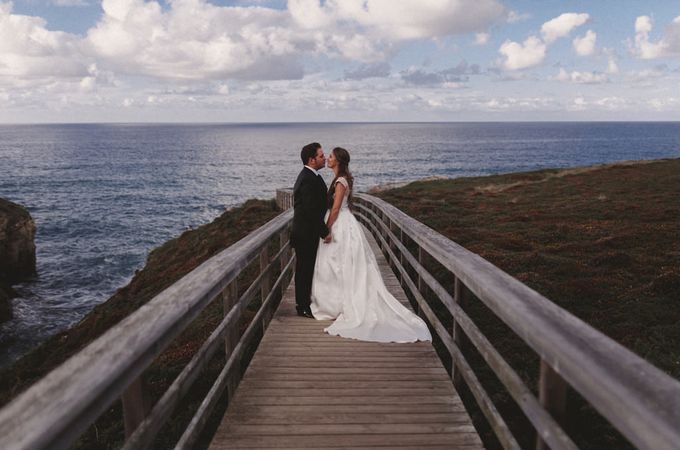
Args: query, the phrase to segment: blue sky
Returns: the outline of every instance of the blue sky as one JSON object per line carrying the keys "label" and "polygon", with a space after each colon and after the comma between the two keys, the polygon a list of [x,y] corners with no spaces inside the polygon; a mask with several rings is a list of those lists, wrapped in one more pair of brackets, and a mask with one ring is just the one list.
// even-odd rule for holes
{"label": "blue sky", "polygon": [[122,0],[17,0],[13,2],[0,1],[0,122],[138,122],[395,121],[538,120],[680,120],[680,2],[613,0],[588,1],[414,0],[241,0],[227,1],[181,0],[166,1]]}

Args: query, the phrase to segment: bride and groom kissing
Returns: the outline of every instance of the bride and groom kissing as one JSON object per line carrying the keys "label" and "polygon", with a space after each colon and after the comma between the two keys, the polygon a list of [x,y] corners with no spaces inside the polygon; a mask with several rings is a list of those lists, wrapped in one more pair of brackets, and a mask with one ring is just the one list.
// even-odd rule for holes
{"label": "bride and groom kissing", "polygon": [[[304,166],[298,176],[294,186],[294,214],[291,235],[291,245],[296,253],[295,286],[296,308],[298,315],[316,320],[334,320],[332,324],[324,329],[327,334],[366,341],[383,342],[400,342],[431,341],[431,335],[424,321],[403,305],[387,290],[380,273],[376,259],[361,226],[351,211],[354,180],[349,169],[350,156],[347,150],[337,147],[332,150],[327,161],[320,143],[315,142],[302,147],[301,159]],[[333,170],[334,178],[328,190],[325,181],[318,171],[325,167]]]}

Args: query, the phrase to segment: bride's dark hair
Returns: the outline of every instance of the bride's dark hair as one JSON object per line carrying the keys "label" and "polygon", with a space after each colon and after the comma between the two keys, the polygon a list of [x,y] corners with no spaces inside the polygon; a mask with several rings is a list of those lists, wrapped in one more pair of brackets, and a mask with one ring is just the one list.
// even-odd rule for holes
{"label": "bride's dark hair", "polygon": [[353,189],[353,182],[354,180],[352,175],[348,168],[350,160],[350,156],[348,151],[340,147],[336,147],[330,152],[334,155],[338,165],[338,170],[337,175],[332,182],[328,194],[328,209],[332,207],[334,198],[336,183],[338,178],[343,177],[348,181],[348,205],[351,209],[353,199],[352,195]]}

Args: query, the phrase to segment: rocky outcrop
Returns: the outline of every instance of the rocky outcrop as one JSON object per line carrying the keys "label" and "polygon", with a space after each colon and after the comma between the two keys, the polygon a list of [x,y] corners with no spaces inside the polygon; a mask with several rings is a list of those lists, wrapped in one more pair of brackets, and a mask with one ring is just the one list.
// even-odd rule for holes
{"label": "rocky outcrop", "polygon": [[0,281],[0,323],[8,320],[12,318],[12,311],[11,304],[10,300],[16,296],[16,292],[8,285]]}
{"label": "rocky outcrop", "polygon": [[9,288],[10,284],[32,277],[36,274],[36,252],[34,240],[36,228],[34,222],[29,213],[24,207],[4,199],[0,199],[0,322],[11,318],[11,310],[9,299],[15,296],[14,291]]}

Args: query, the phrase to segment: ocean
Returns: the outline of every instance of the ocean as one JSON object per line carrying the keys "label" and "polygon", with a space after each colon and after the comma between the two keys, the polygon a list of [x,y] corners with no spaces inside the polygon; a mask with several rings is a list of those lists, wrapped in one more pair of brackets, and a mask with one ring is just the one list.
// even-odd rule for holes
{"label": "ocean", "polygon": [[[680,157],[680,123],[622,122],[588,123],[333,123],[275,124],[99,124],[65,125],[0,125],[0,196],[27,207],[37,224],[37,279],[14,286],[21,296],[13,300],[14,319],[0,326],[0,366],[6,365],[49,336],[72,325],[130,280],[136,269],[141,269],[150,250],[185,230],[213,220],[225,210],[251,198],[273,198],[276,188],[291,187],[301,166],[299,148],[310,142],[320,142],[327,154],[335,145],[349,149],[356,189],[362,191],[376,185],[414,180],[430,176],[449,177],[474,176],[558,167],[571,167],[626,160]],[[327,168],[321,172],[329,182],[332,174]]]}

